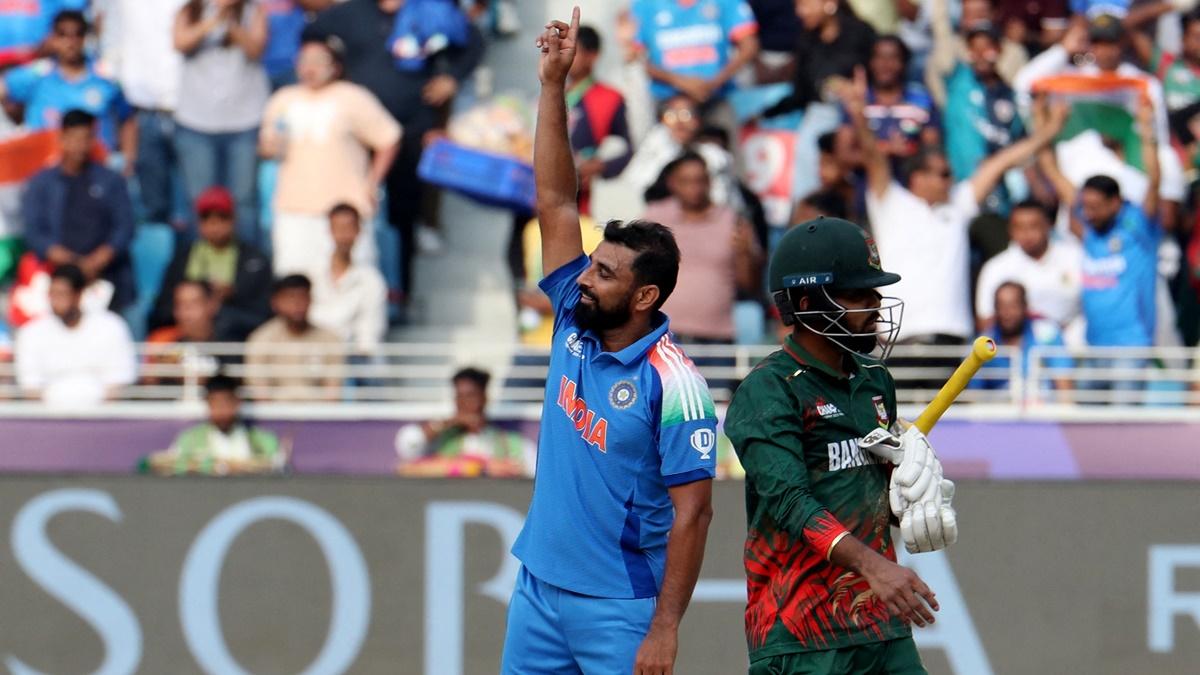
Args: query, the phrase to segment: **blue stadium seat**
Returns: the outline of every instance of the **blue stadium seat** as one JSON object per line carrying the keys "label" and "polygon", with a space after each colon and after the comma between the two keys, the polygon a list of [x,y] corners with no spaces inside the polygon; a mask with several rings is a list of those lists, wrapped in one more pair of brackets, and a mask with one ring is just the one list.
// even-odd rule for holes
{"label": "blue stadium seat", "polygon": [[129,322],[135,339],[140,340],[145,338],[147,319],[159,292],[164,274],[174,254],[175,240],[175,232],[171,226],[161,223],[144,223],[137,226],[130,250],[137,294],[137,300],[125,313],[125,317]]}

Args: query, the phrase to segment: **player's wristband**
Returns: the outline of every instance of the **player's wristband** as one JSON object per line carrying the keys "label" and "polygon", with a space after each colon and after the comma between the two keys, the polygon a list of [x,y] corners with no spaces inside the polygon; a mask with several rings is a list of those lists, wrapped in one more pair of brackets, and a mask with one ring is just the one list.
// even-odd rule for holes
{"label": "player's wristband", "polygon": [[848,531],[844,531],[835,537],[825,552],[825,559],[830,562],[831,558],[832,552],[839,542],[844,538],[850,534]]}

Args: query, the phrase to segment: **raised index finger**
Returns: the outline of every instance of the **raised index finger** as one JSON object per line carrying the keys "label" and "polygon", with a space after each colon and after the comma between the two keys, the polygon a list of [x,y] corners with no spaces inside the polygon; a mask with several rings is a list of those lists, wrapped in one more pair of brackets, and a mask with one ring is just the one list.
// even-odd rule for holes
{"label": "raised index finger", "polygon": [[572,40],[576,37],[580,26],[581,11],[578,5],[573,8],[572,14],[571,23],[567,33],[567,37]]}

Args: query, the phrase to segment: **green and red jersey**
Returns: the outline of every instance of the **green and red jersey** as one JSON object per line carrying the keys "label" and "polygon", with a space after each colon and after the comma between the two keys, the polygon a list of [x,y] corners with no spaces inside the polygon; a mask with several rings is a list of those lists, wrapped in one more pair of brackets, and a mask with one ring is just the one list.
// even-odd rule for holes
{"label": "green and red jersey", "polygon": [[787,653],[840,648],[910,636],[910,629],[899,618],[891,616],[860,575],[828,562],[829,552],[842,536],[851,536],[895,562],[890,530],[892,516],[886,495],[891,467],[858,447],[858,440],[877,427],[888,427],[896,418],[895,381],[880,362],[855,355],[847,377],[824,365],[788,338],[782,349],[767,357],[740,385],[729,408],[725,428],[746,471],[748,534],[745,546],[748,599],[746,629],[751,662]]}

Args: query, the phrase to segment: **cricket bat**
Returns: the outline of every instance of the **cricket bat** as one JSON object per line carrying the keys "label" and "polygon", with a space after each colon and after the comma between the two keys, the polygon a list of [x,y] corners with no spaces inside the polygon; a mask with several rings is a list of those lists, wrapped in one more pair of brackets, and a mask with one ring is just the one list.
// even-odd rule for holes
{"label": "cricket bat", "polygon": [[914,423],[923,434],[928,434],[946,411],[968,385],[972,378],[984,364],[996,356],[997,350],[996,343],[991,338],[980,336],[974,341],[971,352],[962,362]]}

